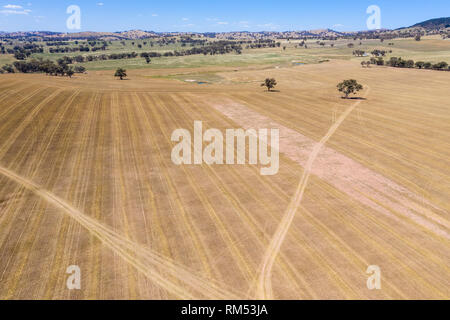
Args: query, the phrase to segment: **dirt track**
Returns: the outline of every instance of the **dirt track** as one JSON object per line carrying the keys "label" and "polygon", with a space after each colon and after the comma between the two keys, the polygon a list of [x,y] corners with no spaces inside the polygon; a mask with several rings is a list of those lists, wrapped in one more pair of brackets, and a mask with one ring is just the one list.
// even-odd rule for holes
{"label": "dirt track", "polygon": [[[246,79],[247,83],[203,86],[143,78],[139,70],[130,74],[131,80],[121,83],[96,73],[83,79],[54,79],[33,75],[2,75],[0,82],[0,298],[89,299],[251,298],[269,297],[291,299],[449,298],[449,211],[450,146],[449,141],[448,73],[378,68],[366,69],[346,62],[264,71],[225,72],[221,76]],[[171,161],[171,133],[178,128],[192,129],[194,120],[202,120],[206,128],[239,128],[263,118],[283,127],[287,135],[298,137],[292,142],[281,139],[281,153],[280,174],[262,178],[256,166],[174,166]],[[335,87],[344,75],[371,87],[370,96],[351,112],[353,102],[341,100]],[[67,266],[76,264],[82,269],[82,291],[69,291],[65,286]],[[368,291],[366,270],[369,265],[381,266],[383,290]],[[280,84],[278,93],[264,93],[253,80],[264,78],[269,72]],[[241,116],[240,120],[213,106],[240,105],[255,117]],[[324,147],[311,167],[307,165],[313,146],[325,136]],[[265,295],[256,295],[254,286],[264,279]],[[273,265],[260,277],[262,264]],[[326,133],[339,125],[332,137]]]}

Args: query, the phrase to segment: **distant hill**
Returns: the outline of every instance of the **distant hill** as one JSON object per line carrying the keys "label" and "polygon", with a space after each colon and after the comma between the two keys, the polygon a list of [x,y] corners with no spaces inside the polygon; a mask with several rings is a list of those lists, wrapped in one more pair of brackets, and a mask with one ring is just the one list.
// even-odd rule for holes
{"label": "distant hill", "polygon": [[450,17],[446,17],[448,18],[443,18],[431,19],[420,23],[414,24],[416,25],[411,26],[411,28],[420,27],[427,29],[436,29],[449,28],[450,26]]}
{"label": "distant hill", "polygon": [[[382,34],[387,35],[398,36],[399,32],[405,34],[409,32],[417,33],[419,31],[425,34],[438,34],[443,29],[450,28],[450,17],[433,19],[418,23],[410,27],[405,27],[394,30],[385,29],[369,31],[353,31],[341,32],[330,29],[304,30],[302,31],[287,31],[279,32],[271,31],[249,32],[245,31],[210,33],[195,33],[207,37],[215,37],[219,39],[226,40],[230,38],[240,39],[249,37],[255,39],[259,39],[267,37],[272,37],[280,39],[295,39],[310,38],[327,39],[331,40],[341,37],[354,37],[369,36],[369,38],[379,38]],[[151,31],[134,30],[119,32],[85,32],[71,33],[42,31],[20,32],[4,32],[0,31],[0,38],[40,38],[60,40],[81,39],[120,40],[130,40],[151,38],[155,38],[163,36],[173,36],[194,35],[190,32],[169,32],[159,33]]]}

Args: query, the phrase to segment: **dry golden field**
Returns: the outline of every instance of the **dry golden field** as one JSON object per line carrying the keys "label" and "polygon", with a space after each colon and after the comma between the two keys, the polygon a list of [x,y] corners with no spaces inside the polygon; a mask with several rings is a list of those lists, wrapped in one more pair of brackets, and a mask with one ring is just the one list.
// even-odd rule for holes
{"label": "dry golden field", "polygon": [[[0,75],[0,299],[350,299],[450,299],[450,73],[434,71],[380,67],[362,68],[357,61],[332,61],[322,64],[280,68],[221,68],[158,70],[132,70],[127,81],[114,80],[111,71],[99,71],[69,79],[24,74]],[[261,176],[257,165],[173,165],[171,134],[177,128],[192,130],[195,120],[202,120],[205,128],[280,128],[280,172],[274,176]],[[336,89],[337,83],[350,77],[365,85],[361,100],[342,100]],[[200,85],[163,77],[214,73],[220,81]],[[82,290],[68,290],[66,268],[75,264],[81,268]],[[369,290],[366,284],[369,265],[379,265],[382,276],[382,290]],[[279,92],[266,92],[258,85],[266,77],[276,77]]]}

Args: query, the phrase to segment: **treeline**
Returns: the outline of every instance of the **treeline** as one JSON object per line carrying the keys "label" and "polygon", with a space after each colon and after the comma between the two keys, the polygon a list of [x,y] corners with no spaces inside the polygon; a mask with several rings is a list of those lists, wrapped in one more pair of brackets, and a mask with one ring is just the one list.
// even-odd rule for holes
{"label": "treeline", "polygon": [[0,45],[0,53],[3,54],[13,54],[17,60],[23,60],[30,56],[31,54],[36,53],[43,53],[44,51],[43,47],[35,44],[25,44],[21,46],[15,46],[12,48],[7,48],[1,44]]}
{"label": "treeline", "polygon": [[116,53],[110,54],[94,55],[82,56],[80,55],[73,57],[64,56],[57,61],[64,61],[64,63],[68,64],[88,62],[96,61],[115,60],[126,59],[130,59],[138,57],[138,55],[135,51],[131,53]]}
{"label": "treeline", "polygon": [[425,69],[443,71],[450,71],[449,63],[443,61],[435,64],[428,62],[419,61],[415,62],[414,60],[408,59],[410,60],[405,60],[400,57],[391,57],[390,60],[386,61],[381,57],[376,58],[372,58],[368,61],[361,65],[365,66],[365,64],[369,66],[371,64],[382,66],[386,65],[387,66],[399,68],[410,68]]}
{"label": "treeline", "polygon": [[46,73],[47,75],[58,76],[67,76],[72,77],[76,73],[83,73],[87,70],[81,66],[74,66],[76,67],[69,66],[64,61],[60,60],[57,65],[54,61],[39,59],[33,59],[29,61],[17,61],[12,64],[7,64],[0,68],[0,73]]}
{"label": "treeline", "polygon": [[82,52],[88,52],[92,51],[93,52],[100,51],[100,50],[104,51],[107,49],[107,45],[103,45],[102,47],[94,47],[90,48],[89,46],[85,46],[81,45],[77,47],[65,47],[49,48],[49,53],[63,53]]}
{"label": "treeline", "polygon": [[[370,54],[376,57],[385,57],[388,52],[389,51],[383,50],[379,50],[377,49],[372,51],[371,50]],[[362,56],[366,55],[366,52],[363,50],[354,50],[353,53],[353,55],[362,57]],[[392,53],[392,50],[390,50],[389,53]]]}
{"label": "treeline", "polygon": [[226,54],[234,52],[238,54],[242,54],[242,45],[232,42],[224,41],[219,41],[209,45],[201,47],[197,47],[186,50],[178,51],[169,51],[164,53],[154,52],[144,52],[139,55],[143,58],[154,58],[163,57],[182,56],[195,55],[200,54],[207,55]]}

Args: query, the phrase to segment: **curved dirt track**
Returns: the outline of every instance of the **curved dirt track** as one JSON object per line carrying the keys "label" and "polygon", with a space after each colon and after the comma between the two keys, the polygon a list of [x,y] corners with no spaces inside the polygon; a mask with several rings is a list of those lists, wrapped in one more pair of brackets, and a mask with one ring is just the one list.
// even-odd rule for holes
{"label": "curved dirt track", "polygon": [[[309,180],[314,163],[322,149],[327,142],[346,119],[362,101],[361,99],[350,106],[335,122],[330,128],[326,135],[315,145],[313,150],[310,155],[302,176],[296,191],[275,234],[274,235],[264,256],[259,279],[257,295],[260,299],[273,299],[272,280],[272,272],[273,266],[278,255],[279,255],[280,249],[293,222],[297,211],[301,203]],[[369,95],[370,87],[365,94],[366,98]]]}
{"label": "curved dirt track", "polygon": [[[28,189],[52,205],[58,208],[63,212],[79,223],[109,248],[152,281],[181,299],[199,299],[203,298],[219,300],[220,299],[230,300],[239,298],[239,296],[211,282],[196,276],[190,271],[182,267],[152,251],[128,240],[84,214],[50,192],[42,188],[30,181],[17,175],[9,170],[0,166],[0,173]],[[172,277],[176,278],[182,285],[170,279]],[[164,275],[161,274],[161,270],[164,270]],[[191,292],[197,292],[193,295]]]}

